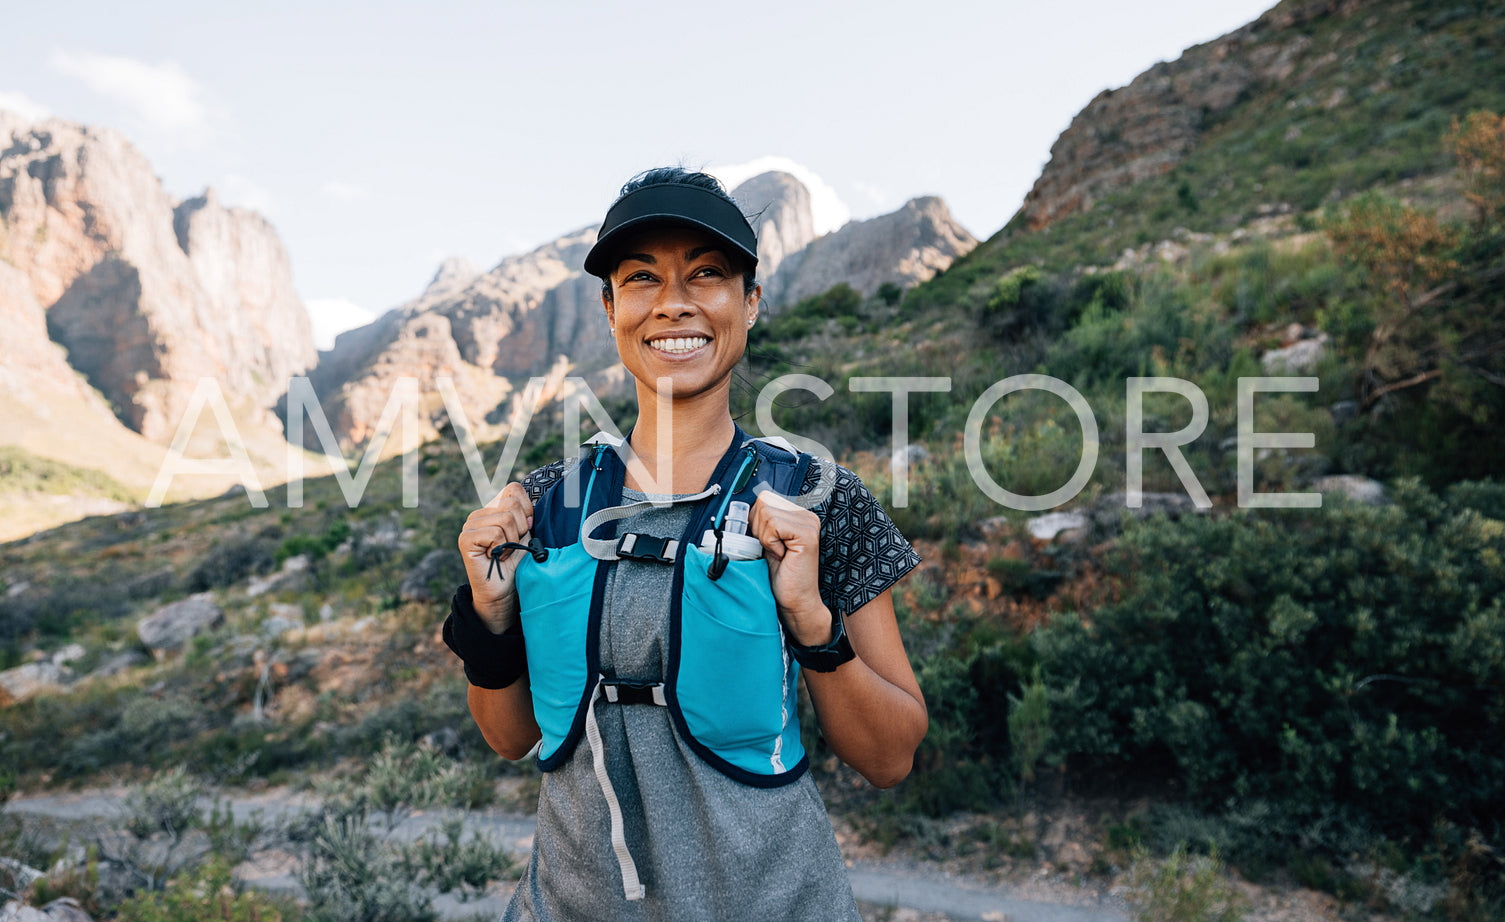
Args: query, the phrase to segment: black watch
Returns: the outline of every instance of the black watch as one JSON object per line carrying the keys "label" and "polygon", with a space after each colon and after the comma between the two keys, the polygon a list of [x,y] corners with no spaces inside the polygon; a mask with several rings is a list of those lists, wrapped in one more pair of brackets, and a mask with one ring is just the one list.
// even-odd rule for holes
{"label": "black watch", "polygon": [[818,646],[803,646],[790,639],[788,645],[795,660],[803,667],[815,672],[831,672],[856,656],[844,627],[844,622],[838,611],[832,610],[832,638],[828,643]]}

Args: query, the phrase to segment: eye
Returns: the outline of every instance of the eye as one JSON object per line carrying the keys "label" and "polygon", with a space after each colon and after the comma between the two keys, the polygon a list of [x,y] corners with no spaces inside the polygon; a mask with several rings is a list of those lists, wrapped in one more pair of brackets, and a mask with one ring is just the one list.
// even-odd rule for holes
{"label": "eye", "polygon": [[713,277],[721,277],[725,275],[725,272],[717,266],[709,265],[698,268],[694,274],[698,276],[704,274],[708,274]]}
{"label": "eye", "polygon": [[631,273],[623,279],[623,283],[639,280],[651,280],[652,276],[645,270],[639,270]]}

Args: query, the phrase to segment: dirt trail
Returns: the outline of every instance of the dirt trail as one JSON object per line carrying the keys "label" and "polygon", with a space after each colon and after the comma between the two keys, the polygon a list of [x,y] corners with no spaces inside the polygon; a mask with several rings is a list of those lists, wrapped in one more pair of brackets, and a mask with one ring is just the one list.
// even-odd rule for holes
{"label": "dirt trail", "polygon": [[[941,873],[922,864],[895,859],[864,859],[853,862],[848,873],[855,897],[880,919],[886,907],[925,914],[925,920],[976,920],[986,922],[1125,922],[1129,915],[1117,900],[1093,900],[1087,896],[1077,905],[1027,898],[1019,889]],[[73,793],[14,797],[4,812],[73,823],[106,822],[118,815],[125,792],[121,789],[95,789]],[[527,860],[536,823],[532,815],[489,809],[464,813],[465,829],[504,845],[521,860]],[[266,823],[311,809],[317,802],[314,798],[282,789],[257,793],[232,792],[222,795],[240,821],[258,814]],[[444,919],[467,919],[478,915],[497,918],[505,904],[505,892],[463,904],[443,896],[434,901]],[[286,866],[271,862],[244,875],[249,882],[269,890],[298,891],[297,882]],[[408,839],[436,827],[447,814],[444,810],[414,814],[394,831]]]}

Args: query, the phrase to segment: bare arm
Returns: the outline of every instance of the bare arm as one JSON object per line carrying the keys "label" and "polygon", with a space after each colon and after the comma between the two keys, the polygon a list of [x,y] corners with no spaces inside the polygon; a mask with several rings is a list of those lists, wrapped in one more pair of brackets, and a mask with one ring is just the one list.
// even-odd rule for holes
{"label": "bare arm", "polygon": [[[525,489],[517,482],[510,483],[488,505],[471,513],[458,539],[477,615],[488,630],[500,635],[518,621],[515,571],[523,553],[513,550],[494,568],[488,555],[492,546],[505,542],[526,543],[532,526],[532,505]],[[503,689],[490,689],[469,685],[467,699],[471,714],[490,747],[504,758],[522,759],[541,736],[533,711],[529,682],[525,675]]]}
{"label": "bare arm", "polygon": [[878,788],[889,788],[906,778],[912,767],[914,754],[929,726],[926,706],[902,644],[889,589],[849,616],[844,623],[857,658],[828,673],[802,671],[822,732],[834,753]]}
{"label": "bare arm", "polygon": [[[856,658],[827,673],[803,671],[823,734],[836,754],[879,788],[891,787],[907,776],[912,767],[914,753],[928,728],[928,713],[899,635],[890,591],[886,590],[847,618],[846,627]],[[817,516],[771,491],[761,494],[752,511],[748,528],[762,543],[769,559],[770,577],[780,617],[793,640],[804,646],[820,646],[832,640],[832,616],[818,592],[820,522]]]}
{"label": "bare arm", "polygon": [[495,690],[469,685],[467,698],[470,712],[486,741],[491,748],[506,759],[517,760],[526,756],[541,735],[534,716],[528,678],[524,676],[516,682],[503,689]]}

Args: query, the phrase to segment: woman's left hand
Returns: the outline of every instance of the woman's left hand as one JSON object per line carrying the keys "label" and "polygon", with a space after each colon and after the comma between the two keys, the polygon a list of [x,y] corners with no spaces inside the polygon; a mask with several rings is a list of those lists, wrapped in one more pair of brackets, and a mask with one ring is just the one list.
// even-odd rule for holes
{"label": "woman's left hand", "polygon": [[816,646],[831,642],[832,618],[830,610],[822,603],[819,591],[820,520],[814,512],[803,508],[771,490],[764,490],[752,506],[749,519],[749,531],[764,547],[768,561],[771,585],[779,615],[796,643],[806,646]]}

